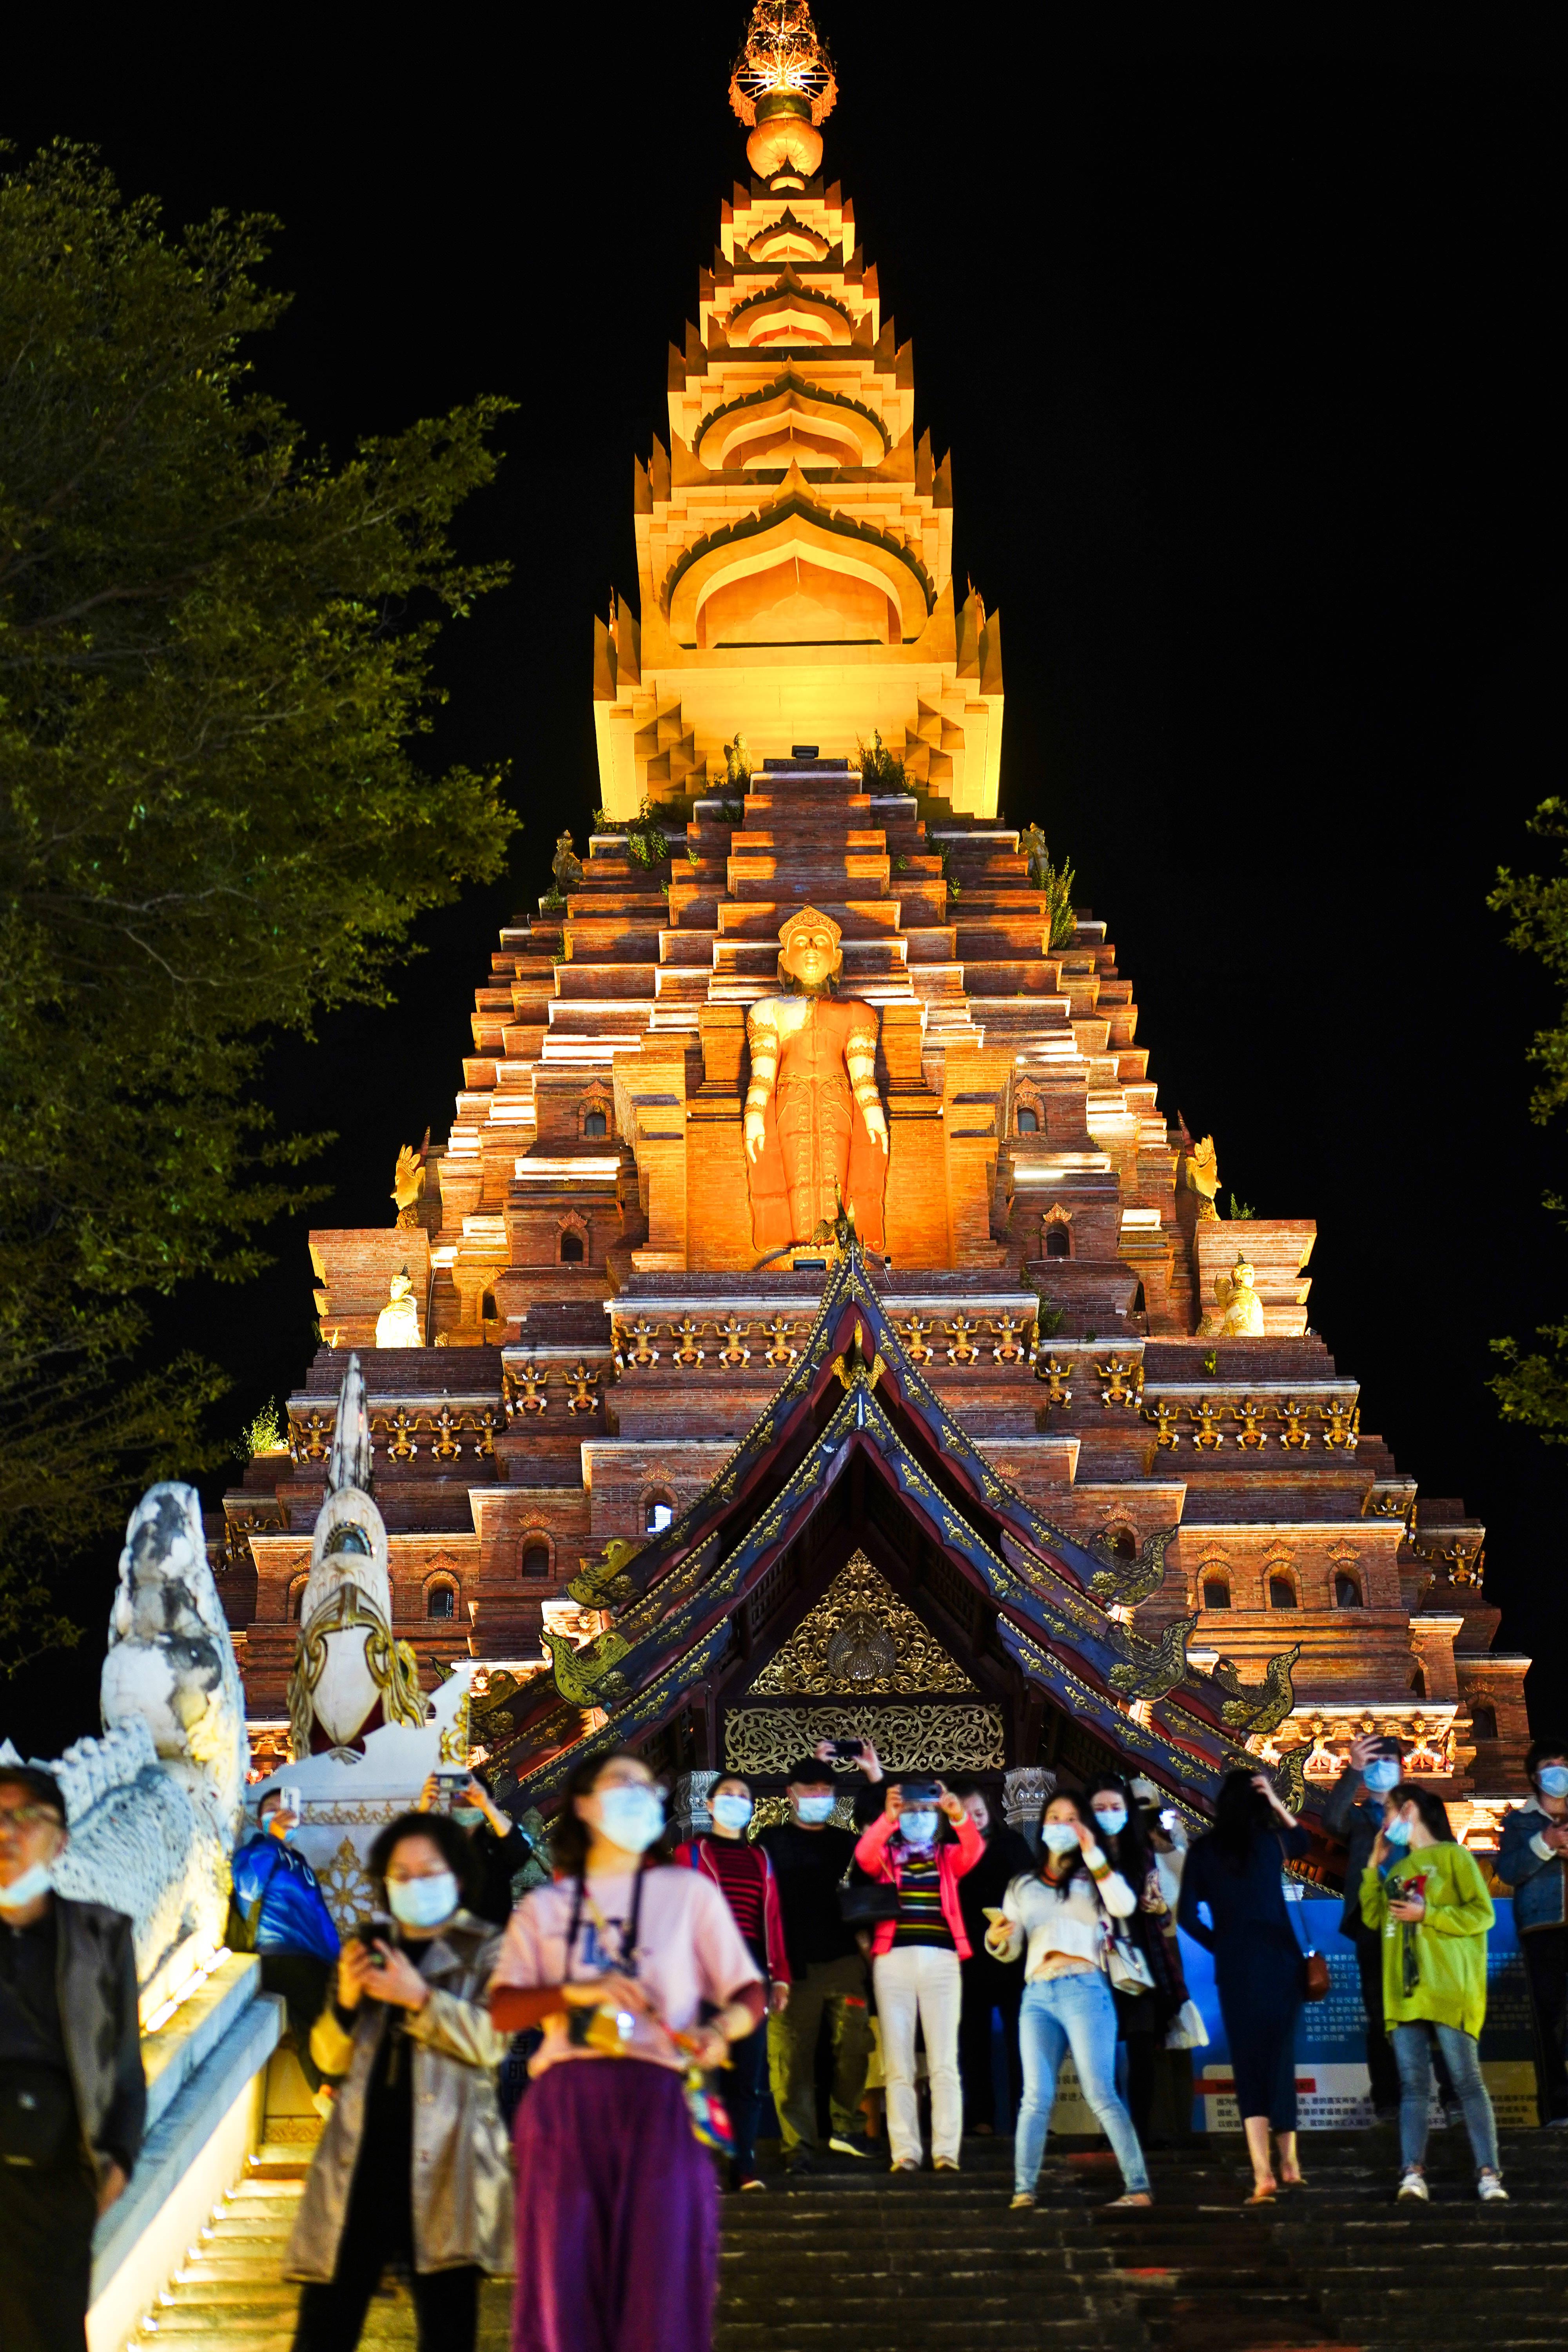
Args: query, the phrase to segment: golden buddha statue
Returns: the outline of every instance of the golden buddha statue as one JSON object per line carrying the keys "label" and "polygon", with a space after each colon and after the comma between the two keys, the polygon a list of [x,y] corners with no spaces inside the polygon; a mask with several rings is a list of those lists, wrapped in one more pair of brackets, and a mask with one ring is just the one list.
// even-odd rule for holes
{"label": "golden buddha statue", "polygon": [[1216,1306],[1203,1317],[1199,1336],[1206,1338],[1263,1338],[1265,1334],[1264,1308],[1254,1286],[1255,1268],[1239,1252],[1230,1275],[1220,1275],[1214,1285]]}
{"label": "golden buddha statue", "polygon": [[812,1242],[819,1225],[851,1209],[861,1239],[879,1253],[883,1247],[883,1197],[889,1146],[887,1121],[875,1082],[878,1013],[862,1000],[835,998],[833,989],[843,964],[840,926],[809,906],[791,915],[779,932],[778,978],[786,993],[758,1000],[747,1013],[751,1065],[743,1126],[755,1247],[766,1255]]}
{"label": "golden buddha statue", "polygon": [[413,1295],[413,1283],[407,1268],[404,1267],[391,1276],[388,1304],[380,1311],[375,1327],[375,1345],[377,1349],[402,1348],[419,1348],[422,1344],[417,1305]]}

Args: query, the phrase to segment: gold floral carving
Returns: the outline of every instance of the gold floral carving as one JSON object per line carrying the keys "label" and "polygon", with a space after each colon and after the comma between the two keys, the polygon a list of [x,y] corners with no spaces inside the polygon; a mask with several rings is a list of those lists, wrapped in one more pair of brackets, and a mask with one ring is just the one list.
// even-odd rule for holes
{"label": "gold floral carving", "polygon": [[1005,1760],[1003,1715],[999,1708],[979,1705],[938,1704],[916,1706],[879,1706],[859,1710],[843,1706],[738,1708],[726,1714],[724,1738],[726,1768],[733,1772],[782,1775],[825,1738],[872,1738],[884,1768],[894,1770],[983,1771],[1002,1766]]}
{"label": "gold floral carving", "polygon": [[753,1695],[886,1695],[938,1692],[973,1693],[975,1685],[859,1549],[837,1574],[823,1597],[751,1685]]}
{"label": "gold floral carving", "polygon": [[328,1865],[317,1872],[318,1884],[340,1932],[344,1934],[377,1909],[374,1884],[363,1865],[353,1842],[345,1835]]}

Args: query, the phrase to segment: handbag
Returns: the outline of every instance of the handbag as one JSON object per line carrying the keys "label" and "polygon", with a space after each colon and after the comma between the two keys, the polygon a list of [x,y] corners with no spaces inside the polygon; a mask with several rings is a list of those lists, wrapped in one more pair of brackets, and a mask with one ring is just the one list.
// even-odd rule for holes
{"label": "handbag", "polygon": [[855,1877],[852,1859],[837,1886],[840,1916],[844,1924],[854,1927],[869,1927],[899,1916],[900,1904],[898,1884]]}
{"label": "handbag", "polygon": [[1298,1943],[1301,1944],[1301,1990],[1304,2002],[1310,2004],[1320,2002],[1326,1999],[1331,1989],[1331,1977],[1327,1958],[1304,1942],[1299,1921],[1294,1922]]}
{"label": "handbag", "polygon": [[1200,2011],[1189,1996],[1184,2001],[1166,2033],[1163,2047],[1168,2050],[1176,2051],[1207,2047],[1209,2043],[1209,2035]]}
{"label": "handbag", "polygon": [[1144,1954],[1126,1937],[1118,1935],[1112,1927],[1107,1934],[1106,1955],[1107,1975],[1113,1990],[1131,1995],[1139,1995],[1155,1990],[1152,1973]]}

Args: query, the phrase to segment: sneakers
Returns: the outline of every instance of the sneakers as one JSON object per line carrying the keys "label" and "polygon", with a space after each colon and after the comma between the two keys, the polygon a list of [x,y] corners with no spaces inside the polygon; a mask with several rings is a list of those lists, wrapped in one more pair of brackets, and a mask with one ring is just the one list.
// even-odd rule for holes
{"label": "sneakers", "polygon": [[959,2172],[960,2167],[958,2160],[943,2157],[934,2157],[933,2161],[933,2170],[940,2171]]}
{"label": "sneakers", "polygon": [[808,2147],[801,2143],[789,2152],[785,2159],[784,2169],[789,2175],[803,2175],[814,2173],[816,2168],[815,2155]]}
{"label": "sneakers", "polygon": [[1397,2195],[1397,2201],[1429,2201],[1429,2192],[1424,2173],[1419,2168],[1410,2167],[1403,2174]]}
{"label": "sneakers", "polygon": [[1026,2191],[1019,2191],[1015,2193],[1011,2200],[1010,2210],[1016,2210],[1035,2208],[1037,2201],[1035,2192]]}
{"label": "sneakers", "polygon": [[1509,2201],[1507,2192],[1499,2175],[1490,2171],[1483,2171],[1478,2178],[1478,2196],[1481,2201]]}
{"label": "sneakers", "polygon": [[876,2152],[868,2140],[862,2137],[835,2135],[829,2137],[828,2145],[831,2149],[840,2154],[863,2160],[870,2158]]}
{"label": "sneakers", "polygon": [[893,2161],[889,2169],[895,2174],[918,2174],[921,2168],[917,2159],[906,2158]]}

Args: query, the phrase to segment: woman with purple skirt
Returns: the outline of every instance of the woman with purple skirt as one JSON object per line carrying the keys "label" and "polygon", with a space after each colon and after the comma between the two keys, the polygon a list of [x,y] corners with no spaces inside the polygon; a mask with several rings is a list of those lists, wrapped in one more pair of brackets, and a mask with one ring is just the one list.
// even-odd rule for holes
{"label": "woman with purple skirt", "polygon": [[555,1883],[531,1892],[512,1914],[489,1990],[492,2023],[508,2035],[539,2025],[544,2032],[517,2121],[517,2280],[513,2352],[710,2352],[718,2266],[717,2195],[711,2163],[695,2137],[683,2079],[689,2069],[721,2066],[730,2044],[754,2032],[763,2014],[763,1981],[720,1889],[705,1874],[646,1860],[664,1830],[664,1796],[640,1758],[623,1752],[581,1765],[569,1780],[552,1843]]}

